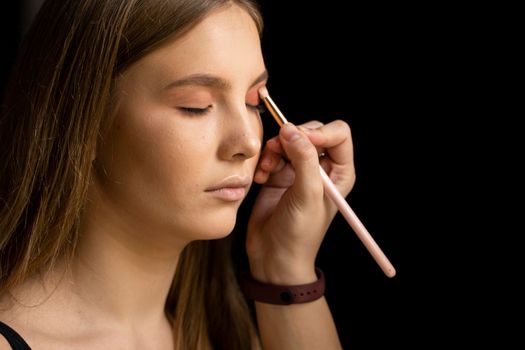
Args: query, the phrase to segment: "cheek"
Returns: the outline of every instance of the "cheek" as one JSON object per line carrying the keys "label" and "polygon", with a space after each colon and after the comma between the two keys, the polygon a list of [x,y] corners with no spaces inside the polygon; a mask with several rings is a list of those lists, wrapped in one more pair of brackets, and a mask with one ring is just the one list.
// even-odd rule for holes
{"label": "cheek", "polygon": [[160,113],[136,117],[128,115],[116,121],[108,137],[109,141],[102,150],[102,160],[101,165],[104,169],[102,173],[105,179],[102,189],[118,207],[152,221],[175,220],[174,212],[186,213],[191,202],[187,198],[197,198],[205,179],[206,170],[201,167],[208,162],[205,157],[209,156],[211,147],[210,140],[202,136],[205,132],[202,127],[198,130],[188,130],[190,126],[175,122],[172,116]]}
{"label": "cheek", "polygon": [[118,115],[105,143],[101,148],[99,153],[104,161],[105,170],[110,180],[137,185],[140,178],[143,182],[142,189],[145,183],[150,182],[153,186],[162,174],[170,171],[178,157],[183,151],[173,141],[173,136],[170,129],[163,120],[167,118],[149,113],[123,113]]}
{"label": "cheek", "polygon": [[150,182],[152,186],[156,186],[167,189],[166,186],[173,187],[180,185],[187,185],[189,173],[198,171],[199,160],[201,160],[210,149],[205,138],[199,137],[196,131],[190,132],[181,125],[173,125],[173,123],[167,123],[163,121],[152,122],[146,127],[137,130],[140,134],[140,138],[133,140],[127,139],[126,143],[129,156],[136,173],[144,177],[143,181]]}

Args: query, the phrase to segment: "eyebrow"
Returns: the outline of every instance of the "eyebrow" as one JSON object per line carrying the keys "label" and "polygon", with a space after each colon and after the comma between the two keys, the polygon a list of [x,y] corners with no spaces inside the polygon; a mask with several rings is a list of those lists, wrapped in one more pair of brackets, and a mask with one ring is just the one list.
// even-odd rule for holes
{"label": "eyebrow", "polygon": [[[224,79],[220,77],[214,75],[206,74],[194,74],[174,81],[167,85],[163,90],[168,90],[174,88],[191,85],[198,86],[208,87],[218,89],[227,90],[231,89],[231,83]],[[258,76],[252,83],[250,89],[261,82],[268,80],[268,71],[266,70]]]}

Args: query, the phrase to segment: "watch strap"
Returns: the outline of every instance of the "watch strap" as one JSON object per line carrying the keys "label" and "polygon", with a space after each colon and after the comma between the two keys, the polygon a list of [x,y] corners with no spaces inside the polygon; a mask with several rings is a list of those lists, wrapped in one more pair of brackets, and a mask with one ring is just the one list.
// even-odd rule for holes
{"label": "watch strap", "polygon": [[320,298],[324,295],[325,289],[325,279],[322,270],[316,267],[316,272],[318,280],[312,283],[299,285],[281,285],[269,284],[258,281],[248,274],[242,275],[239,280],[241,289],[245,295],[247,297],[259,302],[278,305],[286,305],[309,302]]}

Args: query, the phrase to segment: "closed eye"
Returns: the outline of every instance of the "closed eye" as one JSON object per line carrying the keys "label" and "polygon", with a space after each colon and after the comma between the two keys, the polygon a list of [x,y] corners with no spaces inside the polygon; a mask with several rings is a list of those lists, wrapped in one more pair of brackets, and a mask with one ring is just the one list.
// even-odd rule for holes
{"label": "closed eye", "polygon": [[[178,111],[179,110],[185,114],[197,116],[205,115],[206,114],[211,110],[212,106],[213,105],[209,105],[209,106],[205,108],[183,107],[178,107]],[[265,103],[261,103],[257,105],[253,105],[247,104],[245,105],[251,110],[260,114],[265,112],[267,107],[263,104]]]}
{"label": "closed eye", "polygon": [[185,114],[198,116],[207,114],[211,109],[212,107],[210,104],[208,107],[204,108],[183,107],[181,107],[176,108]]}

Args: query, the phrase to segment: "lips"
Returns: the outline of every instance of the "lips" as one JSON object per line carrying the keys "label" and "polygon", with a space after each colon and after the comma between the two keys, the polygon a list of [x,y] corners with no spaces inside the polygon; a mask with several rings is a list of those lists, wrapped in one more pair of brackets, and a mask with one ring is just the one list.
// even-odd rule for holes
{"label": "lips", "polygon": [[248,178],[235,175],[234,176],[230,176],[226,178],[217,184],[210,187],[204,191],[209,192],[225,188],[244,188],[248,187],[251,183],[251,182]]}
{"label": "lips", "polygon": [[205,192],[210,194],[214,197],[221,200],[228,201],[235,201],[242,200],[246,196],[247,190],[251,183],[249,178],[236,175],[228,177],[216,184],[206,189]]}

